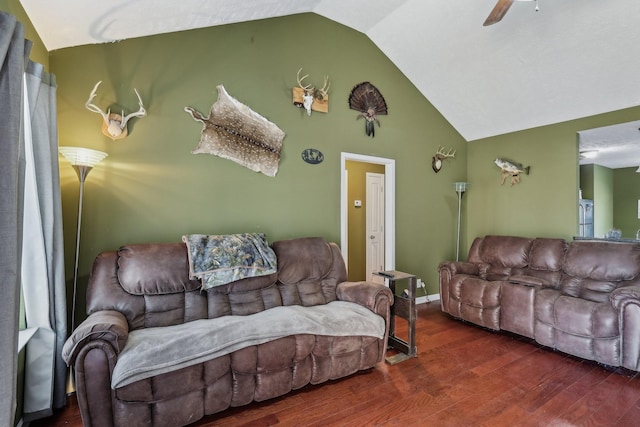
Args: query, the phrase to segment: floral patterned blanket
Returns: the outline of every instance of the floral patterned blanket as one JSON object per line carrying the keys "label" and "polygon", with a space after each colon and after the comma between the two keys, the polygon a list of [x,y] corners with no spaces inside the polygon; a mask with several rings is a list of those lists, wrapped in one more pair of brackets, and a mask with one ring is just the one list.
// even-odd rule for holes
{"label": "floral patterned blanket", "polygon": [[263,233],[244,233],[229,235],[212,235],[196,234],[181,236],[186,245],[188,254],[190,279],[201,279],[203,289],[208,289],[245,278],[271,274],[277,272],[277,262],[275,253],[269,245]]}

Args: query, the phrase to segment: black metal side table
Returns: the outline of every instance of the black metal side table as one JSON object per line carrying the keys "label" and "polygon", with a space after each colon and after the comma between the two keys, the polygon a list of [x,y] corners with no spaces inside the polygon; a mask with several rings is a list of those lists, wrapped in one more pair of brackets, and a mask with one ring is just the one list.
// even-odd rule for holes
{"label": "black metal side table", "polygon": [[[417,316],[416,298],[417,280],[415,275],[403,272],[392,270],[373,273],[388,280],[389,287],[394,296],[394,303],[391,308],[389,339],[388,340],[388,347],[400,351],[400,353],[386,357],[386,362],[392,365],[417,356],[417,349],[415,343],[415,327]],[[395,335],[395,318],[396,316],[406,320],[408,323],[408,341],[405,341]],[[407,295],[396,295],[396,281],[408,279]]]}

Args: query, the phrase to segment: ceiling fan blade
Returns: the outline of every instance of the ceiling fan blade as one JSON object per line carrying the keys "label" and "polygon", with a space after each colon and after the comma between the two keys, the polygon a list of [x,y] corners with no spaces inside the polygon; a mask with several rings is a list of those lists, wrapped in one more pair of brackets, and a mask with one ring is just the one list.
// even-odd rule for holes
{"label": "ceiling fan blade", "polygon": [[496,23],[500,21],[505,15],[515,0],[498,0],[495,6],[485,21],[483,26],[488,26]]}

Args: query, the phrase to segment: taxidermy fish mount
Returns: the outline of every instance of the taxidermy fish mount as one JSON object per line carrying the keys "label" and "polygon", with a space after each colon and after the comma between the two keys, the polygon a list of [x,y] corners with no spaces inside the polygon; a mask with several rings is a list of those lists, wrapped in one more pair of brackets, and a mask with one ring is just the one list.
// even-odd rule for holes
{"label": "taxidermy fish mount", "polygon": [[191,115],[193,119],[202,123],[203,127],[199,144],[192,152],[193,154],[202,153],[212,154],[235,162],[252,170],[272,177],[276,175],[280,158],[280,154],[285,133],[276,125],[229,95],[222,85],[217,85],[218,99],[212,106],[208,117],[204,117],[201,113],[190,107],[185,107],[185,111]]}
{"label": "taxidermy fish mount", "polygon": [[310,76],[307,74],[301,77],[300,76],[302,69],[301,67],[297,73],[297,80],[298,86],[292,88],[292,100],[294,105],[300,108],[304,108],[310,117],[312,111],[327,113],[328,111],[328,103],[329,99],[328,92],[330,86],[329,77],[325,75],[323,87],[321,89],[317,89],[310,84],[303,84],[303,80]]}
{"label": "taxidermy fish mount", "polygon": [[356,119],[365,118],[365,131],[367,136],[375,137],[374,122],[380,127],[380,122],[377,118],[378,115],[387,115],[387,105],[384,98],[375,86],[368,82],[364,82],[356,85],[352,90],[348,99],[349,108],[360,112]]}
{"label": "taxidermy fish mount", "polygon": [[446,158],[455,158],[456,150],[450,149],[446,154],[444,151],[444,146],[441,147],[439,146],[436,153],[432,159],[432,168],[436,174],[441,170],[442,166],[442,160]]}
{"label": "taxidermy fish mount", "polygon": [[502,178],[501,185],[503,185],[507,177],[511,175],[511,186],[520,182],[520,174],[523,173],[528,175],[530,171],[530,166],[525,167],[520,163],[515,162],[505,159],[500,158],[496,158],[494,162],[502,171]]}

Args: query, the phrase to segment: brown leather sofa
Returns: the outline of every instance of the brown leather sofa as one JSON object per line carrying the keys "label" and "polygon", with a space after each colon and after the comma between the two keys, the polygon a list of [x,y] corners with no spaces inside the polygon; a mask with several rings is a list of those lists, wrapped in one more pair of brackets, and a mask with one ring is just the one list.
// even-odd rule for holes
{"label": "brown leather sofa", "polygon": [[[389,315],[393,296],[386,286],[365,282],[347,282],[345,266],[338,247],[319,238],[303,238],[276,242],[271,245],[277,257],[278,271],[272,275],[247,278],[202,292],[200,282],[189,279],[187,250],[183,243],[147,244],[125,246],[99,255],[93,265],[87,292],[87,319],[77,327],[63,349],[64,360],[75,368],[78,404],[85,426],[177,426],[192,423],[204,416],[235,407],[280,396],[309,384],[317,384],[371,368],[384,359],[389,328]],[[331,336],[327,335],[297,334],[242,348],[225,355],[113,388],[112,376],[131,335],[144,328],[158,333],[160,338],[150,346],[169,339],[171,328],[190,326],[205,319],[220,319],[226,316],[253,316],[286,306],[300,306],[306,310],[323,305],[334,307],[334,301],[342,301],[365,307],[376,315],[383,330],[381,338],[367,335]]]}
{"label": "brown leather sofa", "polygon": [[640,244],[592,240],[576,240],[568,243],[562,239],[517,237],[511,236],[487,236],[474,239],[466,262],[442,262],[439,267],[439,281],[442,311],[460,319],[494,330],[505,330],[531,338],[541,344],[579,357],[615,367],[619,366],[636,371],[640,370],[640,252]]}

